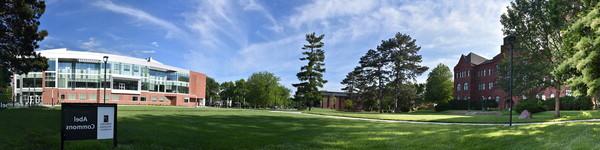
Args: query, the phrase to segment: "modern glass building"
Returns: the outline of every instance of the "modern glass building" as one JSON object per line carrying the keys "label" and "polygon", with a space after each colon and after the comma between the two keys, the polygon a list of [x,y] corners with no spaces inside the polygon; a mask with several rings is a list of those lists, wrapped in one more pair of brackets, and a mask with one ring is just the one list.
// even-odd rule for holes
{"label": "modern glass building", "polygon": [[[47,57],[49,66],[44,72],[32,72],[21,75],[13,75],[12,85],[16,102],[23,104],[59,104],[63,102],[76,103],[105,103],[104,90],[106,87],[106,103],[114,103],[132,105],[165,105],[188,106],[204,106],[206,75],[201,73],[166,65],[150,58],[145,59],[109,54],[79,51],[73,51],[65,49],[38,50],[42,56]],[[105,56],[107,61],[105,66]]]}

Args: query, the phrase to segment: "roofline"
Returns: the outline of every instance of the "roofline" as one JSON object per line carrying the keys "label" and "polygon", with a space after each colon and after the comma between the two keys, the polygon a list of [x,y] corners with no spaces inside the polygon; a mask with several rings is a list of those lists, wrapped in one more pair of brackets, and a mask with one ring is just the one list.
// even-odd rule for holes
{"label": "roofline", "polygon": [[[61,59],[59,58],[74,59],[85,59],[102,62],[103,60],[103,56],[108,56],[110,62],[119,62],[145,66],[152,67],[159,69],[164,69],[168,70],[184,72],[189,72],[193,70],[179,68],[174,66],[166,65],[152,59],[149,62],[147,59],[139,58],[128,56],[105,53],[85,51],[69,50],[66,48],[59,48],[57,49],[35,50],[41,55],[48,58],[54,58]],[[193,71],[196,72],[198,71]]]}

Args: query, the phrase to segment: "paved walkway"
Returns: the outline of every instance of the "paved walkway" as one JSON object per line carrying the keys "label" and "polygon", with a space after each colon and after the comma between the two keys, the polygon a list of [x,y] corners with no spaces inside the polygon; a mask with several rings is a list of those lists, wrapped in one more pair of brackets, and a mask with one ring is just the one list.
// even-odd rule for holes
{"label": "paved walkway", "polygon": [[[272,112],[283,113],[296,114],[312,116],[321,117],[340,119],[355,120],[370,121],[375,122],[398,123],[404,123],[421,124],[444,125],[463,125],[484,126],[508,126],[508,124],[490,123],[462,123],[440,122],[433,122],[415,121],[393,120],[372,119],[364,118],[349,117],[335,116],[328,115],[312,114],[293,111],[269,111]],[[514,126],[529,125],[538,125],[561,124],[567,123],[584,122],[600,122],[600,119],[589,119],[587,120],[571,120],[563,121],[547,122],[543,122],[521,123],[513,123]]]}

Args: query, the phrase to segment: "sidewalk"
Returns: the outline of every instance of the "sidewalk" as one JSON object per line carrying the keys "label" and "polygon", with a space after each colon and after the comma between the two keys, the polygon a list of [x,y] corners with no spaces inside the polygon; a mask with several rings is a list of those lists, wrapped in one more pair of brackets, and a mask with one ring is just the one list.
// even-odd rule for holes
{"label": "sidewalk", "polygon": [[[300,112],[277,111],[269,111],[272,112],[280,113],[297,114],[306,115],[320,117],[331,118],[340,119],[355,120],[370,121],[375,122],[398,123],[404,123],[421,124],[444,125],[463,125],[484,126],[508,126],[508,124],[492,123],[462,123],[440,122],[432,122],[414,121],[392,120],[373,119],[363,118],[350,117],[334,116],[327,115],[311,114]],[[513,123],[513,126],[530,125],[540,125],[561,124],[565,123],[586,122],[600,122],[600,119],[589,119],[587,120],[571,120],[563,121],[547,122],[543,122],[521,123]]]}

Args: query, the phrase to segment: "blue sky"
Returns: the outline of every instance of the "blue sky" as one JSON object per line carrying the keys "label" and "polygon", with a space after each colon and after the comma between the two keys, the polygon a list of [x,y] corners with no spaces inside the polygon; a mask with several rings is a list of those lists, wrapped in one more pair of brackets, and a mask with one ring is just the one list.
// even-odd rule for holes
{"label": "blue sky", "polygon": [[[340,91],[340,80],[358,64],[359,59],[369,48],[375,48],[382,40],[390,38],[397,32],[405,33],[412,36],[422,48],[420,52],[423,56],[423,64],[432,68],[441,62],[453,68],[461,54],[474,52],[490,59],[499,52],[502,38],[500,15],[505,12],[509,2],[504,0],[474,0],[468,1],[452,0],[444,1],[424,0],[414,1],[392,0],[266,0],[262,0],[138,1],[130,0],[116,1],[102,0],[98,1],[78,0],[49,0],[43,17],[41,27],[49,31],[49,35],[41,44],[39,49],[66,48],[74,50],[103,52],[119,54],[143,58],[152,57],[166,64],[205,73],[220,82],[246,78],[254,72],[267,71],[275,73],[289,89],[293,89],[291,84],[298,82],[295,75],[304,63],[299,60],[305,34],[311,32],[325,34],[326,69],[325,78],[330,81],[325,85],[324,90]],[[417,78],[418,82],[425,82],[428,72]]]}

